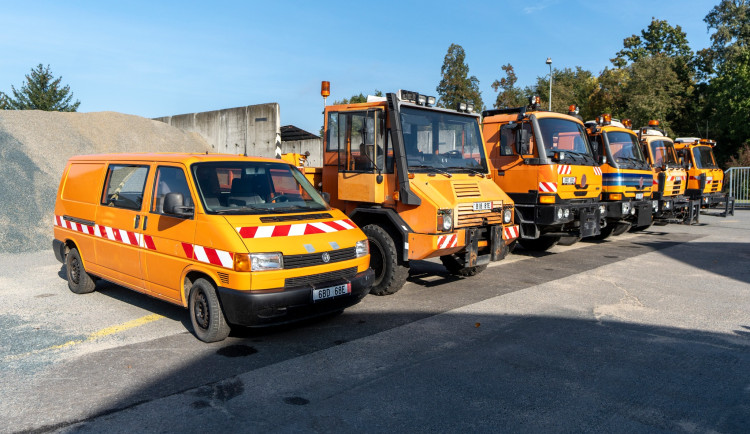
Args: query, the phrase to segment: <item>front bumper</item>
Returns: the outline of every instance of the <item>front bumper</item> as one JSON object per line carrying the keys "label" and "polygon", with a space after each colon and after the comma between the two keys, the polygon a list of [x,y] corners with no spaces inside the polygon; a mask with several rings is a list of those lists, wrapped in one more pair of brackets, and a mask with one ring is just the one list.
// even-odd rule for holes
{"label": "front bumper", "polygon": [[[290,288],[280,288],[276,290],[250,291],[244,291],[221,287],[216,288],[225,317],[230,324],[245,326],[263,326],[283,324],[338,311],[358,303],[369,291],[374,279],[374,271],[368,267],[366,271],[359,273],[350,279],[338,279],[317,284]],[[324,288],[351,282],[351,293],[330,299],[313,302],[312,295],[314,289]]]}
{"label": "front bumper", "polygon": [[638,227],[650,225],[653,213],[652,200],[648,200],[628,201],[619,201],[603,202],[606,206],[607,212],[606,217],[609,222],[625,222]]}
{"label": "front bumper", "polygon": [[581,238],[595,236],[600,234],[603,219],[608,215],[606,209],[601,203],[592,201],[585,203],[561,203],[546,205],[541,204],[527,205],[516,203],[516,222],[520,223],[521,231],[520,238],[535,239],[544,234],[563,234]]}

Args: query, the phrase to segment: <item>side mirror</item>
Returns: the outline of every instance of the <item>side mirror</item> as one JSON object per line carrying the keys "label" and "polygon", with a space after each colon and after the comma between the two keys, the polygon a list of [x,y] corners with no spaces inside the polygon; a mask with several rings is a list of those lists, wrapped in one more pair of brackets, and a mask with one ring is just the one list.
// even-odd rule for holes
{"label": "side mirror", "polygon": [[167,193],[164,199],[163,207],[164,213],[181,217],[192,217],[194,211],[194,207],[188,207],[184,206],[184,199],[182,193],[170,192],[172,193]]}
{"label": "side mirror", "polygon": [[518,128],[515,133],[515,142],[516,152],[520,155],[528,155],[530,152],[530,138],[529,131],[523,128]]}
{"label": "side mirror", "polygon": [[330,204],[330,194],[327,192],[322,192],[321,195],[326,203],[329,204]]}

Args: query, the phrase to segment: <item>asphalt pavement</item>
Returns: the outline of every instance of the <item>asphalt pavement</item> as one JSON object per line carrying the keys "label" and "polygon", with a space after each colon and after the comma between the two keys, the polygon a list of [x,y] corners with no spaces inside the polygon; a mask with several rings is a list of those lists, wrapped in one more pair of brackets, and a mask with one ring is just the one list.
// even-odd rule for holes
{"label": "asphalt pavement", "polygon": [[581,242],[536,255],[520,250],[473,278],[460,279],[449,276],[437,261],[415,263],[406,287],[390,297],[371,296],[339,315],[279,328],[235,330],[225,342],[204,344],[192,336],[186,310],[101,281],[95,293],[75,296],[67,288],[62,268],[50,251],[0,256],[0,294],[3,300],[0,321],[6,332],[0,336],[0,432],[187,432],[225,430],[248,432],[541,432],[655,432],[746,432],[750,422],[750,211],[737,211],[734,217],[701,216],[701,225],[655,226],[643,233],[627,234],[601,242]]}

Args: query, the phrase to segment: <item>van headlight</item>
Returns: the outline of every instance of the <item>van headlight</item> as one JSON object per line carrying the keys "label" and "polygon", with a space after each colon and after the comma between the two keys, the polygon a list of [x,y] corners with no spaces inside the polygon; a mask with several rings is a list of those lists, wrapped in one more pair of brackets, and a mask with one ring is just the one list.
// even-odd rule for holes
{"label": "van headlight", "polygon": [[250,271],[257,271],[276,270],[283,269],[283,254],[279,252],[275,252],[271,253],[249,253],[250,265]]}
{"label": "van headlight", "polygon": [[510,223],[512,219],[512,214],[513,214],[511,209],[505,209],[503,212],[503,223],[506,224]]}
{"label": "van headlight", "polygon": [[355,247],[355,257],[359,258],[360,257],[365,256],[370,253],[369,252],[369,243],[367,239],[363,240],[361,240],[356,242]]}

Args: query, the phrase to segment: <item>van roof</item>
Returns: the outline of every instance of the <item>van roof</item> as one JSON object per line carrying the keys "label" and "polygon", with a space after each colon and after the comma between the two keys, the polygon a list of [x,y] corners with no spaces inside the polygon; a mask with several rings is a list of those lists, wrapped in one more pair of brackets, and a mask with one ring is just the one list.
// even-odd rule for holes
{"label": "van roof", "polygon": [[230,154],[214,153],[115,153],[111,154],[103,154],[81,155],[71,157],[69,161],[127,161],[150,162],[169,162],[189,164],[200,162],[229,161],[256,161],[277,162],[287,164],[288,163],[280,159]]}

